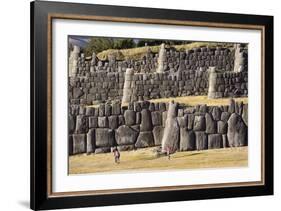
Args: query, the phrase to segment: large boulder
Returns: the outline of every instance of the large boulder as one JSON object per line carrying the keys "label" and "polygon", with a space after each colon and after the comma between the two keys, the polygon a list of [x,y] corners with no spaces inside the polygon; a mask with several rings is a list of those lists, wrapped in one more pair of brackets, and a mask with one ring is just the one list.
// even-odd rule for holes
{"label": "large boulder", "polygon": [[113,116],[109,116],[108,119],[108,125],[110,129],[114,129],[118,128],[118,116],[114,115]]}
{"label": "large boulder", "polygon": [[140,131],[152,131],[153,128],[151,116],[151,112],[147,109],[143,109],[141,112],[141,118]]}
{"label": "large boulder", "polygon": [[206,133],[208,134],[212,134],[217,132],[217,122],[211,118],[213,117],[208,113],[205,114],[206,124]]}
{"label": "large boulder", "polygon": [[190,131],[186,128],[181,128],[180,131],[180,151],[184,151],[195,150],[196,146],[195,139],[195,135],[193,131]]}
{"label": "large boulder", "polygon": [[227,132],[227,125],[228,127],[227,122],[222,121],[218,121],[217,123],[218,133],[222,134],[226,134]]}
{"label": "large boulder", "polygon": [[227,136],[230,148],[231,147],[247,146],[247,127],[240,115],[233,113],[230,117],[228,121],[228,127]]}
{"label": "large boulder", "polygon": [[107,116],[102,116],[104,117],[98,117],[98,127],[101,128],[107,128],[108,126],[108,120]]}
{"label": "large boulder", "polygon": [[154,140],[153,135],[151,131],[148,131],[144,132],[140,132],[136,142],[135,145],[136,148],[142,148],[154,146]]}
{"label": "large boulder", "polygon": [[205,131],[206,127],[206,124],[205,117],[201,115],[197,115],[194,117],[193,130],[198,131]]}
{"label": "large boulder", "polygon": [[95,129],[90,129],[87,134],[87,141],[86,152],[89,153],[93,153],[95,150]]}
{"label": "large boulder", "polygon": [[226,112],[222,112],[221,116],[221,120],[225,122],[227,122],[231,114],[232,113]]}
{"label": "large boulder", "polygon": [[167,119],[166,119],[164,132],[162,142],[162,151],[165,152],[168,150],[171,152],[173,152],[177,150],[179,145],[179,137],[180,129],[177,120],[176,116],[177,112],[177,103],[170,102],[168,111],[167,115]]}
{"label": "large boulder", "polygon": [[87,117],[83,115],[78,115],[76,118],[76,127],[75,131],[77,134],[86,133],[88,128],[88,126]]}
{"label": "large boulder", "polygon": [[221,119],[221,109],[219,107],[215,106],[212,111],[212,113],[213,119],[217,121]]}
{"label": "large boulder", "polygon": [[116,136],[116,141],[118,145],[128,145],[135,144],[136,141],[139,133],[134,129],[128,126],[124,125],[122,126],[120,126],[116,131],[115,138]]}
{"label": "large boulder", "polygon": [[155,112],[151,112],[151,117],[153,126],[157,126],[162,125],[162,117],[161,112],[157,111],[153,111]]}
{"label": "large boulder", "polygon": [[212,134],[208,135],[208,149],[213,149],[222,148],[223,146],[222,135],[220,134]]}
{"label": "large boulder", "polygon": [[126,110],[124,114],[125,122],[126,125],[129,126],[134,125],[136,122],[136,112],[132,110]]}
{"label": "large boulder", "polygon": [[86,138],[85,134],[73,134],[72,140],[73,142],[73,154],[85,153],[86,151]]}
{"label": "large boulder", "polygon": [[206,136],[205,132],[195,132],[196,138],[196,150],[203,150],[208,149],[208,145],[207,134]]}
{"label": "large boulder", "polygon": [[95,133],[97,134],[95,134],[96,140],[95,138],[96,142],[96,146],[99,147],[110,147],[114,145],[114,131],[110,129],[104,128],[97,128]]}
{"label": "large boulder", "polygon": [[112,105],[112,114],[115,115],[120,115],[121,113],[121,104],[117,102],[114,102]]}
{"label": "large boulder", "polygon": [[98,117],[92,116],[90,117],[89,118],[89,128],[97,128],[98,126]]}
{"label": "large boulder", "polygon": [[156,146],[162,145],[161,144],[162,140],[164,131],[164,127],[160,126],[156,126],[154,127],[152,132],[153,132],[154,141]]}

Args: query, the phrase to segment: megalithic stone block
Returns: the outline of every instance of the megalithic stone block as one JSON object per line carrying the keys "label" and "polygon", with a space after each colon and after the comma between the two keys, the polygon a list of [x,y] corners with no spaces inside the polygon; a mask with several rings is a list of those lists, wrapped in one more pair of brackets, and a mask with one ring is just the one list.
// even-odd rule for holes
{"label": "megalithic stone block", "polygon": [[195,132],[196,138],[196,150],[204,150],[208,149],[208,143],[207,134],[206,136],[205,132]]}
{"label": "megalithic stone block", "polygon": [[222,135],[220,134],[212,134],[208,135],[208,149],[215,149],[222,148],[223,146]]}
{"label": "megalithic stone block", "polygon": [[196,146],[195,137],[195,135],[193,131],[190,131],[186,128],[181,128],[180,131],[180,151],[186,151],[195,150]]}
{"label": "megalithic stone block", "polygon": [[93,153],[95,150],[95,129],[90,129],[87,134],[87,139],[86,152],[89,153]]}
{"label": "megalithic stone block", "polygon": [[171,102],[169,104],[169,108],[167,114],[167,120],[166,118],[164,133],[162,141],[162,151],[164,152],[168,151],[170,152],[174,152],[178,149],[179,145],[180,128],[177,121],[177,111],[178,107],[177,103]]}
{"label": "megalithic stone block", "polygon": [[85,153],[86,151],[86,138],[85,134],[73,134],[73,154]]}
{"label": "megalithic stone block", "polygon": [[235,147],[246,146],[248,141],[247,131],[247,127],[243,120],[242,121],[242,117],[235,113],[233,113],[230,117],[228,121],[228,127],[227,136],[230,147]]}

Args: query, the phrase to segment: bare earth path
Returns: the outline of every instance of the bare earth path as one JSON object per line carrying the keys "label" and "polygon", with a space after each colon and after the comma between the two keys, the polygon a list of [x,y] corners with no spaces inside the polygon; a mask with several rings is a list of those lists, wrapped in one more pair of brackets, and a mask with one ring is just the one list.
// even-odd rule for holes
{"label": "bare earth path", "polygon": [[210,150],[198,151],[177,152],[171,156],[170,161],[166,156],[157,158],[154,152],[154,148],[139,149],[135,151],[131,151],[121,152],[121,160],[120,164],[114,163],[114,158],[112,153],[85,155],[86,154],[70,156],[69,161],[69,173],[72,174],[97,173],[108,172],[117,172],[124,171],[128,172],[157,170],[180,169],[214,168],[229,167],[246,167],[248,164],[248,147],[241,147],[239,148],[226,148]]}

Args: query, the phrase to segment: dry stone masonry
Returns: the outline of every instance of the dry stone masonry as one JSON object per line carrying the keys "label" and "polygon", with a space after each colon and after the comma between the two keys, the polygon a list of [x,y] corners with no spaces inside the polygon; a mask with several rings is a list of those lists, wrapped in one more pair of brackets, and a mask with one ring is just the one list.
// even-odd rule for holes
{"label": "dry stone masonry", "polygon": [[216,106],[198,105],[194,107],[185,106],[174,102],[166,103],[155,103],[148,101],[154,99],[198,95],[206,95],[210,98],[220,98],[227,97],[232,98],[248,95],[248,78],[247,49],[244,45],[236,44],[228,48],[212,48],[204,47],[181,51],[166,46],[162,44],[158,54],[152,53],[150,49],[145,56],[139,60],[128,59],[120,61],[110,54],[107,61],[100,61],[94,52],[91,58],[86,58],[77,45],[70,53],[69,62],[69,155],[85,153],[103,153],[110,152],[113,147],[117,147],[120,151],[133,150],[146,147],[159,146],[165,152],[200,150],[234,147],[247,146],[248,142],[247,130],[248,126],[248,105],[231,100],[228,106]]}
{"label": "dry stone masonry", "polygon": [[129,60],[117,61],[112,55],[108,61],[98,61],[94,52],[91,60],[87,60],[82,52],[79,55],[80,47],[74,47],[74,50],[70,53],[69,64],[69,94],[70,104],[78,104],[89,105],[101,102],[116,100],[120,100],[126,103],[138,100],[146,100],[160,98],[195,95],[207,95],[211,98],[230,97],[247,96],[248,92],[248,82],[247,49],[241,46],[241,44],[235,44],[233,48],[208,48],[204,47],[191,50],[182,51],[178,51],[172,48],[165,48],[162,43],[159,54],[154,54],[150,51],[140,60]]}
{"label": "dry stone masonry", "polygon": [[110,152],[112,147],[117,146],[120,151],[156,146],[162,146],[162,151],[171,150],[169,152],[213,149],[231,147],[247,146],[248,142],[247,129],[245,118],[248,114],[248,105],[241,102],[236,102],[231,98],[229,105],[219,106],[212,106],[200,105],[193,107],[186,107],[173,102],[167,103],[154,103],[147,101],[137,101],[133,103],[129,103],[128,107],[121,107],[121,103],[106,104],[102,104],[98,107],[85,107],[81,105],[72,105],[70,110],[69,119],[69,154],[92,153],[103,153]]}

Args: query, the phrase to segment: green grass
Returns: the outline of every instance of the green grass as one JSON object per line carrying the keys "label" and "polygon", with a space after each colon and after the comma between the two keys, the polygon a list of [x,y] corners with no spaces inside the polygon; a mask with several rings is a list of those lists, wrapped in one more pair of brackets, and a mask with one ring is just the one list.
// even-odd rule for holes
{"label": "green grass", "polygon": [[162,157],[157,157],[154,151],[155,148],[151,148],[139,149],[135,151],[131,151],[121,152],[121,160],[120,164],[114,163],[114,158],[112,153],[86,155],[86,154],[70,156],[69,159],[69,174],[76,174],[97,173],[106,172],[114,172],[127,171],[127,172],[152,170],[187,169],[210,168],[239,167],[246,167],[248,164],[248,147],[242,147],[240,148],[227,148],[199,151],[193,151],[179,152],[172,154],[170,160],[166,156]]}

